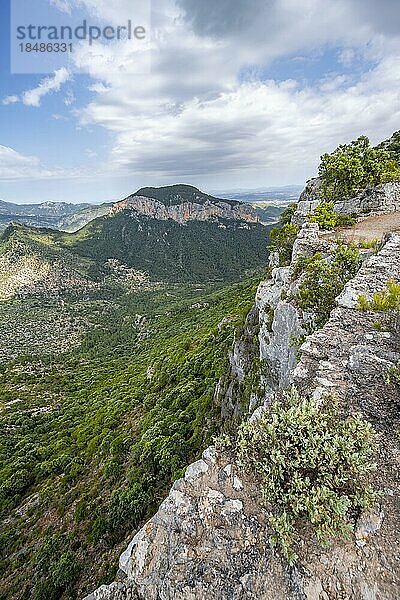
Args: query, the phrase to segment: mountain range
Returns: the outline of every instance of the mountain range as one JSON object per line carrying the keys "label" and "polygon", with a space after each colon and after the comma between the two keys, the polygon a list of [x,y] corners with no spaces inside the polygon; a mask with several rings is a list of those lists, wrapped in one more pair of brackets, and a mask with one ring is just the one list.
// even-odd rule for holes
{"label": "mountain range", "polygon": [[[234,281],[262,267],[266,261],[269,228],[260,222],[256,211],[250,205],[231,200],[221,200],[205,194],[193,187],[180,185],[161,188],[145,188],[117,203],[100,207],[85,206],[73,215],[69,204],[58,209],[71,213],[61,218],[75,224],[83,217],[95,217],[77,231],[70,233],[48,228],[36,228],[23,224],[14,223],[6,228],[0,239],[0,297],[5,298],[42,294],[97,293],[100,286],[122,280],[124,275],[130,279],[157,282],[171,282]],[[52,204],[46,211],[54,210]]]}
{"label": "mountain range", "polygon": [[0,201],[0,231],[5,229],[11,222],[17,222],[36,227],[46,227],[63,228],[64,220],[79,212],[92,208],[91,204],[77,204],[57,202],[46,202],[39,204],[18,204]]}
{"label": "mountain range", "polygon": [[[273,188],[265,190],[229,192],[223,195],[223,200],[203,192],[192,186],[182,184],[159,188],[149,187],[140,189],[128,198],[140,196],[151,198],[168,206],[185,203],[202,204],[208,201],[212,203],[221,202],[232,206],[247,203],[255,209],[261,221],[267,224],[274,223],[278,220],[280,214],[287,205],[298,197],[301,190],[298,186],[288,186],[284,188]],[[37,204],[22,204],[0,201],[0,232],[5,230],[10,223],[18,223],[30,226],[50,228],[70,232],[75,232],[97,217],[106,215],[112,208],[115,203],[111,202],[98,204],[94,203],[83,203],[77,204],[61,202],[45,202]]]}

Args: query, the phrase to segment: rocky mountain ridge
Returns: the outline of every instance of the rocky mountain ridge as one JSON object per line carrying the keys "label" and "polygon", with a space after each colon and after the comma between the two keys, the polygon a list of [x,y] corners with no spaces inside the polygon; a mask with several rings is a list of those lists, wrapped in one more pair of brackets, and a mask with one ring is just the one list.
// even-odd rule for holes
{"label": "rocky mountain ridge", "polygon": [[[236,202],[215,204],[206,199],[203,204],[183,204],[168,206],[150,198],[134,196],[111,207],[100,207],[100,214],[78,231],[70,233],[47,228],[35,228],[19,224],[9,225],[0,238],[0,299],[10,299],[14,297],[63,297],[69,293],[86,295],[96,293],[104,283],[123,283],[125,273],[129,287],[133,281],[174,281],[233,280],[262,267],[266,260],[269,228],[258,222],[257,214],[251,207]],[[69,226],[81,218],[82,212],[68,216]],[[116,260],[120,267],[117,273],[110,267]],[[93,217],[93,206],[83,212]]]}
{"label": "rocky mountain ridge", "polygon": [[259,223],[259,218],[257,212],[252,206],[241,202],[217,199],[205,194],[190,186],[176,186],[180,193],[176,193],[175,186],[163,188],[146,188],[113,205],[110,214],[114,215],[122,211],[129,210],[148,217],[160,220],[167,220],[171,219],[181,224],[191,221],[204,221],[217,218],[242,221],[248,223]]}
{"label": "rocky mountain ridge", "polygon": [[48,201],[36,204],[19,204],[2,201],[0,199],[0,214],[10,215],[11,214],[15,215],[36,216],[60,217],[72,214],[85,208],[88,208],[93,205],[87,203],[83,203],[77,204],[61,202],[54,202]]}
{"label": "rocky mountain ridge", "polygon": [[[353,537],[347,541],[337,541],[325,548],[318,547],[310,530],[305,526],[298,544],[299,562],[292,566],[269,546],[270,531],[257,484],[240,470],[229,450],[208,448],[201,459],[188,467],[184,478],[176,482],[155,516],[137,533],[120,559],[117,582],[94,591],[86,600],[203,600],[241,600],[247,598],[290,600],[393,600],[400,589],[399,555],[399,450],[396,434],[399,424],[397,385],[385,383],[384,373],[400,360],[400,331],[398,318],[390,328],[377,329],[376,323],[383,315],[357,310],[358,297],[363,294],[370,300],[376,292],[384,289],[389,279],[400,280],[400,234],[387,234],[376,253],[371,249],[361,250],[362,264],[356,276],[347,283],[327,321],[322,327],[310,333],[313,315],[300,309],[293,298],[302,280],[296,269],[299,257],[312,257],[318,252],[327,262],[332,261],[336,243],[321,237],[317,224],[304,222],[314,206],[308,187],[294,218],[295,223],[304,219],[302,228],[294,244],[291,265],[273,268],[271,276],[260,284],[251,318],[246,321],[242,338],[235,342],[231,355],[231,374],[236,375],[237,385],[216,392],[231,410],[240,412],[240,394],[235,393],[256,364],[258,384],[249,398],[249,413],[254,420],[268,409],[272,400],[293,384],[319,401],[327,394],[335,394],[347,414],[360,414],[373,423],[379,438],[378,468],[374,482],[382,492],[381,499],[373,509],[358,516]],[[371,209],[378,213],[398,207],[398,184],[388,184],[369,193]],[[256,357],[252,356],[253,334],[257,329]],[[354,206],[365,206],[364,196],[353,201]]]}
{"label": "rocky mountain ridge", "polygon": [[167,206],[179,205],[185,203],[190,203],[204,205],[210,203],[215,203],[222,202],[230,204],[233,207],[241,204],[241,201],[232,199],[227,200],[223,200],[220,198],[206,193],[191,185],[185,184],[176,184],[174,185],[155,187],[145,187],[140,189],[133,195],[137,196],[141,196],[157,200]]}
{"label": "rocky mountain ridge", "polygon": [[115,203],[91,204],[87,203],[77,204],[58,202],[45,202],[37,204],[17,204],[0,201],[0,231],[4,231],[11,223],[16,222],[34,227],[46,227],[69,232],[75,232],[82,228],[94,219],[107,215],[112,215],[124,210],[134,211],[141,215],[162,220],[172,219],[180,223],[185,223],[192,220],[204,221],[213,218],[236,219],[251,223],[259,222],[258,212],[249,204],[234,200],[222,200],[205,193],[192,186],[186,185],[176,185],[157,188],[144,188],[122,200]]}
{"label": "rocky mountain ridge", "polygon": [[103,204],[98,206],[87,203],[76,204],[60,202],[45,202],[37,204],[18,204],[0,201],[0,232],[5,230],[11,223],[18,223],[33,227],[46,227],[68,231],[75,231],[86,224],[92,219],[104,214],[109,211],[111,204]]}

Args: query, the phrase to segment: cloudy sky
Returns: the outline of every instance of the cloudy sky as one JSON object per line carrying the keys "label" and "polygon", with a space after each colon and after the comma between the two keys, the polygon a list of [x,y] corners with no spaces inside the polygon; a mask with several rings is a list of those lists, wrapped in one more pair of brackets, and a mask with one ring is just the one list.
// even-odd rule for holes
{"label": "cloudy sky", "polygon": [[[315,174],[321,153],[366,133],[376,143],[400,128],[400,4],[399,0],[150,0],[151,17],[145,42],[96,42],[90,47],[77,45],[68,61],[47,73],[26,75],[10,73],[10,0],[1,1],[0,104],[0,199],[21,202],[52,200],[100,202],[125,196],[142,186],[182,182],[191,183],[206,190],[254,189],[275,185],[300,184]],[[28,3],[45,2],[63,18],[73,17],[112,26],[123,25],[129,18],[137,25],[136,2],[143,6],[144,0],[32,0]]]}

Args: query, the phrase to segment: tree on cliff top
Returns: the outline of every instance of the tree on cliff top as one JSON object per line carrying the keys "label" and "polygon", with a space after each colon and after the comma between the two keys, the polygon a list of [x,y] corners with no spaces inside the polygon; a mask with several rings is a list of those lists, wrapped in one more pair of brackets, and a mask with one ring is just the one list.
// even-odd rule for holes
{"label": "tree on cliff top", "polygon": [[332,154],[324,154],[321,158],[321,163],[319,167],[319,174],[322,180],[321,194],[325,200],[332,201],[354,197],[369,187],[393,181],[400,180],[400,165],[391,153],[381,147],[371,147],[369,140],[366,136],[362,136],[349,144],[340,145]]}
{"label": "tree on cliff top", "polygon": [[400,161],[400,130],[393,133],[390,139],[384,141],[377,146],[377,148],[387,150],[395,160]]}

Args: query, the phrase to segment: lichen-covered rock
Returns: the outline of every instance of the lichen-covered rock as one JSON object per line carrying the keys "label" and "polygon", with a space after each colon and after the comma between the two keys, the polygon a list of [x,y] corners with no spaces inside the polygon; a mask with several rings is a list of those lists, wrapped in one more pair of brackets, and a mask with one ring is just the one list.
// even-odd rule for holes
{"label": "lichen-covered rock", "polygon": [[87,596],[86,600],[140,600],[140,598],[135,590],[136,585],[131,582],[115,582],[108,586],[104,585],[97,589],[94,593]]}
{"label": "lichen-covered rock", "polygon": [[385,214],[400,211],[400,182],[389,182],[391,183],[382,184],[372,188],[369,188],[354,198],[335,202],[335,212],[340,215],[349,215],[356,214],[362,216]]}
{"label": "lichen-covered rock", "polygon": [[400,234],[390,234],[380,252],[366,259],[355,278],[348,283],[337,300],[338,306],[332,313],[330,318],[324,327],[309,336],[301,347],[302,359],[293,373],[294,382],[306,391],[314,390],[314,394],[318,396],[325,392],[332,393],[344,399],[353,389],[352,405],[356,405],[358,400],[355,396],[354,389],[359,394],[363,393],[363,406],[366,406],[367,398],[371,398],[370,403],[379,404],[384,372],[390,365],[395,364],[400,343],[399,331],[377,331],[373,326],[379,318],[384,319],[384,314],[357,311],[358,296],[365,294],[369,299],[377,291],[384,289],[388,280],[392,277],[400,281]]}
{"label": "lichen-covered rock", "polygon": [[252,370],[255,358],[258,356],[258,344],[259,312],[258,308],[255,304],[247,315],[243,329],[238,336],[235,333],[235,339],[229,355],[230,370],[228,380],[222,379],[217,384],[214,395],[214,401],[221,406],[221,415],[225,418],[237,418],[241,416],[243,411],[243,407],[240,401],[240,395],[241,387],[244,383],[246,377]]}
{"label": "lichen-covered rock", "polygon": [[[361,292],[370,296],[376,291],[385,287],[385,283],[390,276],[400,281],[400,235],[393,234],[388,237],[385,245],[377,255],[367,259],[354,279],[348,283],[345,290],[338,300],[338,306],[325,326],[310,336],[301,348],[302,358],[293,375],[295,384],[305,391],[312,391],[315,398],[322,398],[332,393],[340,399],[343,410],[348,414],[360,413],[372,423],[378,432],[379,449],[375,486],[383,491],[381,502],[375,509],[361,515],[356,524],[354,541],[350,544],[337,544],[327,551],[313,550],[310,545],[301,561],[303,567],[312,575],[310,597],[314,597],[315,590],[323,590],[326,598],[374,598],[382,600],[390,600],[396,597],[400,586],[399,553],[399,447],[397,434],[400,424],[398,387],[385,384],[384,375],[387,369],[397,363],[400,357],[400,329],[395,325],[388,331],[376,331],[374,325],[377,319],[384,319],[385,314],[359,312],[355,307],[355,300]],[[328,568],[333,573],[330,579],[327,574]]]}
{"label": "lichen-covered rock", "polygon": [[320,189],[322,182],[321,178],[317,177],[307,181],[306,186],[299,199],[296,210],[292,219],[292,223],[300,226],[308,221],[308,217],[322,201],[320,194]]}
{"label": "lichen-covered rock", "polygon": [[307,222],[303,224],[301,229],[298,234],[293,246],[292,257],[292,265],[294,265],[300,256],[304,256],[306,258],[313,256],[317,251],[324,255],[329,254],[332,250],[332,244],[330,244],[319,237],[319,225],[316,223],[309,223]]}
{"label": "lichen-covered rock", "polygon": [[293,300],[299,285],[299,277],[294,277],[294,268],[300,256],[309,257],[320,251],[326,258],[332,253],[334,245],[319,238],[319,226],[315,223],[304,223],[293,246],[291,266],[273,269],[271,278],[261,283],[258,289],[256,297],[256,305],[259,311],[259,320],[260,326],[259,337],[260,359],[264,369],[260,376],[265,393],[274,392],[288,388],[292,382],[292,372],[296,365],[299,342],[307,333],[307,324],[311,316],[305,314],[298,308]]}
{"label": "lichen-covered rock", "polygon": [[[396,278],[398,269],[399,257],[397,253],[400,245],[400,234],[389,234],[378,256],[374,254],[364,262],[363,267],[359,274],[346,285],[342,293],[337,300],[339,306],[346,308],[356,308],[360,295],[365,295],[367,300],[371,300],[374,293],[385,288],[389,279]],[[371,285],[373,280],[374,286]]]}
{"label": "lichen-covered rock", "polygon": [[[104,586],[89,596],[86,600],[125,600],[124,591],[128,582],[135,583],[135,592],[142,600],[238,600],[258,598],[285,600],[292,592],[292,586],[288,572],[278,557],[274,556],[267,542],[269,532],[266,512],[260,509],[258,487],[241,474],[227,456],[216,453],[211,447],[203,456],[202,463],[207,464],[207,470],[196,468],[197,477],[193,478],[191,473],[175,483],[168,497],[162,504],[158,512],[134,538],[120,560],[120,569],[126,576],[125,583]],[[272,574],[277,574],[282,584],[280,590],[274,590],[270,584]]]}

